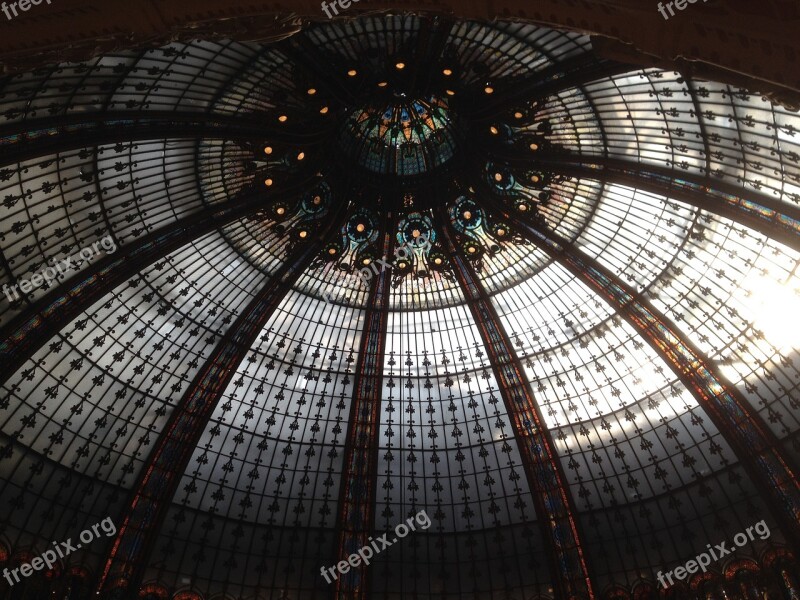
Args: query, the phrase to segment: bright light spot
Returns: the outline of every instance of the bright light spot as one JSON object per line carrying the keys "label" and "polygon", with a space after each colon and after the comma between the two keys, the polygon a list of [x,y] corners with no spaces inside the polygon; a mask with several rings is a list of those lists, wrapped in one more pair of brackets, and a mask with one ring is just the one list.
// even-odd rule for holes
{"label": "bright light spot", "polygon": [[[735,296],[748,310],[752,315],[753,327],[763,333],[765,340],[779,350],[785,351],[795,347],[800,349],[800,319],[795,318],[800,310],[800,297],[796,291],[800,286],[800,281],[796,278],[790,279],[790,283],[782,285],[776,281],[759,276],[754,276],[747,279],[742,287],[736,291]],[[748,289],[752,290],[749,294]]]}

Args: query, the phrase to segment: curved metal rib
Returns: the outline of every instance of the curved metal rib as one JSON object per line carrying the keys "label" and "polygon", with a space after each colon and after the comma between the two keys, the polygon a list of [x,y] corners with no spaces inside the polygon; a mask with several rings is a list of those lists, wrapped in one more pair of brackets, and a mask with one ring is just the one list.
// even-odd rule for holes
{"label": "curved metal rib", "polygon": [[[96,593],[114,597],[123,589],[128,594],[135,594],[146,569],[149,556],[177,486],[189,461],[222,394],[254,341],[290,289],[317,256],[339,218],[339,214],[330,216],[322,231],[284,262],[221,339],[181,400],[174,409],[169,421],[142,471],[142,475],[126,511],[117,521],[121,524],[103,569]],[[338,214],[344,210],[344,204],[340,204]]]}
{"label": "curved metal rib", "polygon": [[607,269],[552,232],[545,231],[497,205],[498,212],[522,235],[570,271],[579,280],[595,291],[635,328],[665,362],[669,365],[713,421],[732,448],[759,490],[789,539],[796,547],[800,536],[800,473],[790,457],[782,450],[779,441],[737,389],[726,383],[712,362],[690,341],[686,339],[674,324]]}
{"label": "curved metal rib", "polygon": [[440,221],[446,223],[444,231],[446,249],[486,350],[508,413],[512,420],[515,436],[535,503],[542,538],[550,551],[551,567],[556,597],[568,599],[594,599],[596,595],[593,590],[573,504],[553,441],[529,385],[523,375],[523,369],[497,313],[473,267],[457,250],[447,216],[442,214]]}

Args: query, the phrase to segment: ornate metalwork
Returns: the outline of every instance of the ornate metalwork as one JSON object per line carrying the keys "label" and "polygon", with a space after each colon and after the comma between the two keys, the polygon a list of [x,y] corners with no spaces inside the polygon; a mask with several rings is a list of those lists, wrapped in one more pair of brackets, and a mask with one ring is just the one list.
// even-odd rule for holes
{"label": "ornate metalwork", "polygon": [[152,264],[189,241],[239,219],[256,214],[263,209],[264,201],[260,194],[249,191],[235,199],[227,206],[193,215],[155,232],[144,236],[123,248],[121,254],[109,256],[91,265],[71,280],[68,288],[54,289],[19,315],[0,332],[0,353],[3,363],[0,373],[0,383],[5,382],[38,348],[47,343],[48,336],[55,335],[61,327],[115,287],[129,278],[133,269]]}
{"label": "ornate metalwork", "polygon": [[[363,331],[358,355],[359,359],[348,426],[342,484],[339,502],[337,557],[334,562],[353,554],[363,547],[369,545],[369,537],[374,528],[374,517],[377,453],[378,419],[381,394],[382,364],[385,348],[391,273],[387,270],[381,270],[373,280],[370,296],[370,307],[366,312]],[[365,600],[368,596],[368,565],[362,564],[340,575],[335,584],[335,597],[339,600]],[[393,247],[391,236],[386,232],[382,246],[384,253],[388,255]]]}
{"label": "ornate metalwork", "polygon": [[494,308],[487,300],[486,292],[469,263],[457,250],[451,234],[445,229],[448,249],[456,276],[463,290],[487,351],[509,414],[514,419],[514,431],[536,504],[538,520],[543,537],[551,553],[554,582],[559,596],[570,600],[595,598],[573,506],[553,444],[537,404],[524,377],[512,343],[501,324]]}
{"label": "ornate metalwork", "polygon": [[278,307],[292,285],[303,273],[323,246],[326,238],[345,207],[341,206],[324,227],[318,226],[317,237],[309,236],[309,242],[299,248],[295,255],[283,263],[266,285],[261,289],[227,334],[222,338],[182,399],[173,411],[169,424],[164,430],[149,458],[149,462],[118,527],[118,531],[100,578],[98,592],[115,597],[121,590],[134,591],[138,589],[154,541],[187,463],[220,397],[236,372],[236,366],[240,363],[268,319]]}
{"label": "ornate metalwork", "polygon": [[737,390],[727,384],[710,361],[663,316],[654,309],[634,291],[597,263],[581,253],[555,234],[535,228],[509,212],[504,215],[538,247],[563,264],[578,278],[597,292],[634,326],[648,342],[673,368],[714,421],[734,449],[785,530],[793,533],[793,543],[800,539],[800,478],[797,470],[772,433]]}

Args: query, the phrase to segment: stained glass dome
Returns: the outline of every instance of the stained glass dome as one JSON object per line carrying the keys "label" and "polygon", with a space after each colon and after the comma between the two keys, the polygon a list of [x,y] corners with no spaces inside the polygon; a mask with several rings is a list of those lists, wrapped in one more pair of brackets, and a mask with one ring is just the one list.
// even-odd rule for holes
{"label": "stained glass dome", "polygon": [[[409,14],[357,15],[304,25],[285,39],[264,43],[207,36],[4,75],[0,83],[0,249],[2,260],[0,400],[0,565],[2,598],[230,600],[395,599],[477,600],[798,598],[800,523],[800,329],[794,316],[800,308],[800,117],[754,91],[652,66],[626,64],[598,55],[591,36],[512,20],[485,22]],[[22,567],[67,539],[82,546],[26,576]],[[689,574],[688,562],[724,541],[732,552]]]}
{"label": "stained glass dome", "polygon": [[400,94],[387,105],[376,108],[371,107],[356,111],[346,122],[342,136],[342,147],[356,163],[376,173],[403,176],[412,176],[427,172],[449,161],[455,155],[457,142],[454,121],[447,102],[437,97],[432,97],[426,100],[405,98],[405,94]]}

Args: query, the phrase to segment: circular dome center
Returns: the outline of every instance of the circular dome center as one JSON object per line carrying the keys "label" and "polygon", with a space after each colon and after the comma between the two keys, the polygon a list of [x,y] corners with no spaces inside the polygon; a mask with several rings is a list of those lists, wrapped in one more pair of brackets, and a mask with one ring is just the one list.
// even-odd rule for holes
{"label": "circular dome center", "polygon": [[340,141],[347,154],[361,166],[375,173],[411,176],[427,173],[449,161],[456,152],[455,120],[446,100],[435,96],[413,99],[399,93],[389,102],[372,105],[354,111],[345,122]]}

